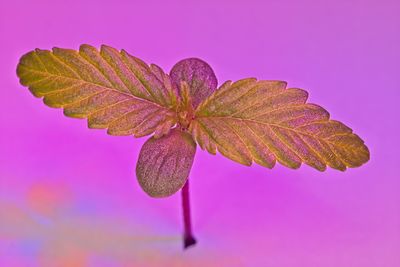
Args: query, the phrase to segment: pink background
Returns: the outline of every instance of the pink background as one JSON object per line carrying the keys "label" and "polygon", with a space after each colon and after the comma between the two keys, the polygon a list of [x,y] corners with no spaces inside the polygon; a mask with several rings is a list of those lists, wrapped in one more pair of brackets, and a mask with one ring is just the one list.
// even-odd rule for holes
{"label": "pink background", "polygon": [[[282,267],[313,266],[390,267],[400,266],[399,158],[399,119],[400,5],[398,1],[383,0],[293,1],[93,1],[40,1],[0,0],[0,240],[0,266],[14,267],[47,266],[96,266],[261,266]],[[86,121],[63,117],[62,111],[46,107],[19,84],[15,72],[19,56],[35,48],[49,49],[55,46],[77,49],[82,42],[94,45],[106,44],[124,49],[148,62],[157,63],[167,71],[180,59],[195,56],[206,60],[214,69],[220,82],[254,76],[261,79],[280,79],[288,81],[289,86],[308,89],[310,96],[309,101],[326,107],[332,117],[352,127],[365,141],[371,152],[371,160],[365,166],[342,173],[331,170],[321,173],[306,166],[294,171],[280,166],[270,170],[258,166],[244,167],[220,156],[212,156],[198,149],[191,175],[191,193],[194,229],[200,244],[183,253],[180,237],[182,226],[179,194],[166,199],[151,199],[140,190],[134,172],[139,150],[146,138],[118,137],[108,136],[103,130],[87,130]]]}

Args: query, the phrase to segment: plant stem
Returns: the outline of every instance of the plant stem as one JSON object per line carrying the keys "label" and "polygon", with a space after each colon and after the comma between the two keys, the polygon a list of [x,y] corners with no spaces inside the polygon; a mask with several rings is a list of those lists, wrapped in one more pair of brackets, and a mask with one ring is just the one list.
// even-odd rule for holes
{"label": "plant stem", "polygon": [[182,189],[182,202],[183,212],[184,230],[184,234],[183,238],[184,244],[184,249],[186,249],[191,246],[195,245],[197,241],[196,240],[193,235],[192,231],[191,222],[190,208],[189,193],[189,180],[187,180],[183,188]]}

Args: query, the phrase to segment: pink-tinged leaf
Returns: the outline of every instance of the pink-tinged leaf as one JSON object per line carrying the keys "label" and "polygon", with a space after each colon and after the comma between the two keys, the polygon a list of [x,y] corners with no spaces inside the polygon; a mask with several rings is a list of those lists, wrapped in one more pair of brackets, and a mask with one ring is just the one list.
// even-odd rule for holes
{"label": "pink-tinged leaf", "polygon": [[190,134],[175,127],[166,135],[157,139],[152,137],[145,142],[140,152],[136,169],[136,173],[138,181],[143,190],[149,195],[153,197],[166,197],[175,193],[183,187],[190,173],[196,150],[196,145]]}
{"label": "pink-tinged leaf", "polygon": [[189,58],[180,61],[174,65],[170,73],[170,77],[180,93],[181,93],[181,82],[185,82],[188,84],[190,93],[192,100],[193,107],[195,107],[216,90],[218,82],[213,70],[207,63],[199,59],[195,58]]}

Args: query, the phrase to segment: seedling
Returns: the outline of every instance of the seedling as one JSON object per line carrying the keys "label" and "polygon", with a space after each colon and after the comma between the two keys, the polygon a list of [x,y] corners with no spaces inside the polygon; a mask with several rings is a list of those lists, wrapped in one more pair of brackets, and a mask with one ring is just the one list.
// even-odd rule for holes
{"label": "seedling", "polygon": [[330,120],[329,112],[317,105],[306,103],[308,92],[297,88],[286,88],[286,81],[243,79],[235,82],[227,81],[217,88],[217,79],[211,67],[204,61],[194,58],[185,59],[177,63],[168,75],[155,64],[149,65],[123,50],[119,51],[111,47],[103,45],[100,50],[88,45],[82,45],[78,51],[68,49],[54,48],[50,51],[37,49],[24,55],[18,64],[17,73],[22,85],[27,86],[34,96],[42,98],[47,106],[64,109],[65,116],[76,118],[88,118],[88,128],[106,128],[109,135],[131,135],[138,137],[152,135],[141,148],[135,174],[141,187],[150,197],[168,197],[182,189],[182,199],[184,219],[184,249],[196,243],[191,227],[189,197],[189,176],[197,145],[212,154],[217,152],[234,161],[249,166],[254,162],[268,168],[273,168],[276,162],[295,170],[303,163],[323,172],[327,166],[339,170],[360,166],[369,160],[369,151],[362,140],[340,121]]}

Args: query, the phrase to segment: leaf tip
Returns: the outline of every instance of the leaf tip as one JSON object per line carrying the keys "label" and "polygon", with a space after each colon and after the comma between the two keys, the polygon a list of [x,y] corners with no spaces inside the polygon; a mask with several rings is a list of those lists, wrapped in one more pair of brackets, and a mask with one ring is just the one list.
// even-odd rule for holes
{"label": "leaf tip", "polygon": [[100,47],[100,52],[102,53],[106,52],[107,53],[118,53],[120,52],[116,49],[110,46],[103,44]]}
{"label": "leaf tip", "polygon": [[98,51],[97,50],[95,47],[88,44],[81,44],[79,47],[79,51],[81,52],[83,51],[94,50]]}

